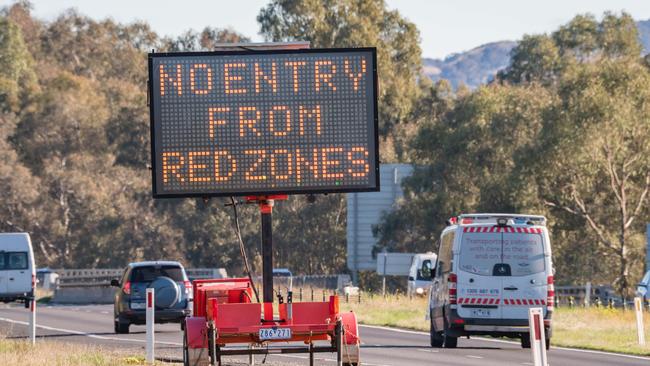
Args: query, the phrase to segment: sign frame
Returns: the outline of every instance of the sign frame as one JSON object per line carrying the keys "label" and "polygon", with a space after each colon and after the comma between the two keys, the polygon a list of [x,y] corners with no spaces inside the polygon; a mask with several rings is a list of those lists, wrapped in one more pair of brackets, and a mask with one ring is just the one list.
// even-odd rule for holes
{"label": "sign frame", "polygon": [[[358,192],[376,192],[380,190],[379,126],[378,115],[378,72],[376,47],[361,47],[357,48],[313,48],[291,49],[239,49],[224,51],[161,52],[154,52],[148,53],[147,103],[149,108],[150,120],[150,134],[152,189],[153,198],[199,198],[237,196],[262,196],[278,194],[320,194]],[[281,189],[283,188],[232,192],[209,192],[201,193],[197,192],[177,193],[158,193],[156,182],[156,152],[154,148],[156,132],[155,125],[154,91],[152,82],[154,77],[153,62],[154,58],[194,56],[223,56],[256,55],[299,54],[322,53],[345,53],[347,52],[370,52],[373,61],[372,74],[372,101],[374,101],[372,131],[374,143],[374,151],[369,151],[369,162],[373,160],[375,177],[374,187],[349,187],[320,189],[316,188],[296,189]]]}

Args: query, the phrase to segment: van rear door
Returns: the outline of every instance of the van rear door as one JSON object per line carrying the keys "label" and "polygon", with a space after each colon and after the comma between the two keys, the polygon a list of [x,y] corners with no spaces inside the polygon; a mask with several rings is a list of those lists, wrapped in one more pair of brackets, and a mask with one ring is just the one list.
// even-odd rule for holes
{"label": "van rear door", "polygon": [[26,294],[31,292],[31,280],[32,282],[31,270],[29,269],[28,252],[20,252],[5,252],[5,269],[4,274],[7,279],[7,292],[14,294]]}
{"label": "van rear door", "polygon": [[493,275],[494,268],[501,261],[502,245],[502,237],[500,233],[490,231],[491,227],[485,226],[463,227],[460,247],[457,280],[457,293],[458,315],[463,318],[474,318],[497,319],[502,318],[502,277]]}
{"label": "van rear door", "polygon": [[528,319],[528,309],[532,307],[541,307],[546,317],[547,281],[547,275],[543,229],[531,227],[515,227],[502,227],[503,243],[503,263],[505,268],[509,268],[510,274],[502,277],[503,289],[502,304],[503,318],[508,319]]}

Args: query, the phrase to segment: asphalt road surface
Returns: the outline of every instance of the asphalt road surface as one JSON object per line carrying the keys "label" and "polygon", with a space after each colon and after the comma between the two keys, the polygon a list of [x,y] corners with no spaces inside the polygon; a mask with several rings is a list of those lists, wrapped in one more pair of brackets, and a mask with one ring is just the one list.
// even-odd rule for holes
{"label": "asphalt road surface", "polygon": [[[428,333],[367,326],[361,326],[362,350],[362,364],[370,366],[468,365],[484,366],[493,365],[533,365],[530,350],[521,349],[519,343],[481,338],[459,339],[458,349],[434,349],[429,347]],[[117,347],[132,350],[134,354],[144,354],[145,335],[143,326],[131,326],[131,335],[117,335],[113,333],[112,305],[90,305],[88,306],[40,306],[37,310],[37,335],[38,339],[97,344],[103,347]],[[595,365],[650,365],[650,358],[612,354],[603,352],[577,350],[552,347],[548,354],[550,365],[590,366]],[[0,334],[5,334],[10,337],[26,337],[27,331],[28,312],[20,305],[0,305]],[[157,325],[156,340],[156,355],[173,359],[180,359],[182,339],[179,325],[175,324]],[[307,355],[268,356],[266,365],[307,365]],[[317,354],[316,358],[319,365],[334,365],[334,355],[324,354]],[[237,364],[244,362],[244,358],[225,358],[226,362]],[[259,365],[264,357],[257,355],[256,361]]]}

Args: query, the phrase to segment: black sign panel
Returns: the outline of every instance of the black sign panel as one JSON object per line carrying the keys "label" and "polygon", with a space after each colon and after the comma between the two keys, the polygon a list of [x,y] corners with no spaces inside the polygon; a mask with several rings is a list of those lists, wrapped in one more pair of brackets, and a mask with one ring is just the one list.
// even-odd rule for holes
{"label": "black sign panel", "polygon": [[379,175],[377,133],[377,94],[376,49],[360,48],[184,53],[149,53],[149,74],[153,179],[153,195],[158,198],[171,197],[344,192],[379,190]]}

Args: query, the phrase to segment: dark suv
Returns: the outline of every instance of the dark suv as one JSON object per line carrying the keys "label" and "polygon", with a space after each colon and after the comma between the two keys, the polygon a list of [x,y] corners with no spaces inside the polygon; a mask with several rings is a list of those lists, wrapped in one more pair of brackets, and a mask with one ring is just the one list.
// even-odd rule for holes
{"label": "dark suv", "polygon": [[111,285],[121,288],[115,293],[114,308],[114,328],[116,333],[128,333],[130,324],[145,324],[146,318],[146,288],[154,288],[155,322],[160,323],[178,322],[183,326],[183,319],[190,314],[192,306],[192,286],[181,263],[170,261],[154,261],[150,262],[138,262],[129,264],[123,274],[121,280],[113,279]]}

